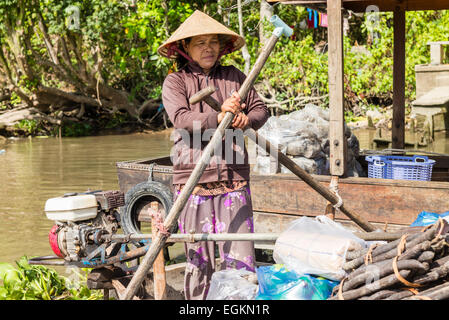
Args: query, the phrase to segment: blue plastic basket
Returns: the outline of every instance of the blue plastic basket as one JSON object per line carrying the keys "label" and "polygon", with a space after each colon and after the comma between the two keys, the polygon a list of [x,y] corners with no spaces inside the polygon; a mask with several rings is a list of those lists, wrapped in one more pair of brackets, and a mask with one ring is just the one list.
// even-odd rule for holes
{"label": "blue plastic basket", "polygon": [[366,156],[365,158],[368,163],[368,177],[372,178],[393,179],[410,180],[431,181],[432,171],[435,160],[430,160],[425,156],[419,156],[415,155],[410,157],[404,156]]}

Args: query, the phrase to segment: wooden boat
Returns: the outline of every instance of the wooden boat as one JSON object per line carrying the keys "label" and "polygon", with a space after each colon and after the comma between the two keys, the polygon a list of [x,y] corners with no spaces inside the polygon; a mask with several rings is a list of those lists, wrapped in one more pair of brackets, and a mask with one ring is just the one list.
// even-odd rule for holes
{"label": "wooden boat", "polygon": [[[441,213],[449,210],[449,157],[443,156],[428,156],[436,162],[433,168],[432,181],[423,181],[380,179],[357,177],[340,178],[338,184],[338,191],[345,204],[375,226],[388,232],[394,232],[399,229],[410,225],[422,211]],[[254,214],[255,233],[282,232],[288,223],[302,216],[315,216],[325,214],[327,202],[322,196],[293,174],[261,174],[251,170],[250,184]],[[172,166],[170,157],[154,158],[120,162],[116,163],[120,190],[126,194],[133,186],[150,180],[160,182],[172,190]],[[337,210],[335,219],[351,229],[361,231],[358,227],[343,214]],[[332,176],[316,175],[311,176],[328,187]],[[366,170],[367,164],[362,153],[357,159]],[[135,218],[140,221],[146,221],[143,213],[139,212]]]}
{"label": "wooden boat", "polygon": [[[375,225],[389,232],[394,232],[410,225],[422,210],[440,213],[448,210],[449,206],[449,156],[428,156],[437,162],[434,167],[433,181],[420,181],[362,178],[339,178],[339,193],[344,201],[351,204],[351,208]],[[327,201],[303,181],[292,174],[261,174],[252,170],[250,183],[254,214],[255,233],[278,233],[283,231],[289,222],[302,216],[317,216],[325,213]],[[172,180],[173,172],[170,157],[151,158],[119,162],[116,164],[120,190],[130,197],[138,185],[161,184],[173,192]],[[104,289],[105,299],[112,297],[120,299],[133,276],[131,271],[139,266],[135,264],[128,269],[128,274],[117,277],[112,275],[109,268],[94,269],[89,275],[88,286],[92,289]],[[183,288],[185,261],[167,266],[163,270],[165,299],[184,300]],[[138,225],[142,222],[150,222],[152,218],[147,216],[146,204],[157,200],[157,194],[151,195],[147,193],[143,195],[140,201],[134,202],[135,207],[132,211]],[[154,299],[155,286],[153,279],[156,275],[150,270],[137,294],[137,299]],[[337,212],[336,220],[353,230],[360,231],[357,225],[342,214]],[[312,176],[327,187],[330,183],[331,176],[316,175]],[[273,242],[258,242],[255,249],[272,249]],[[362,154],[357,159],[365,169],[367,165]],[[257,259],[256,250],[256,265],[272,264]],[[165,199],[160,199],[162,204]]]}

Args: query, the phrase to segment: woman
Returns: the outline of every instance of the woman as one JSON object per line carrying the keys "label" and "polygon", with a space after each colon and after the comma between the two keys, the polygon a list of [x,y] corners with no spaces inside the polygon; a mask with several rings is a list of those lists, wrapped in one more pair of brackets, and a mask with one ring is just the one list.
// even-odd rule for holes
{"label": "woman", "polygon": [[[189,177],[210,137],[227,112],[235,113],[231,135],[226,135],[221,146],[205,170],[181,214],[178,222],[180,233],[246,233],[253,232],[253,217],[249,185],[249,176],[250,170],[247,151],[243,141],[243,129],[249,126],[256,130],[264,124],[269,116],[267,108],[253,88],[248,93],[245,103],[241,103],[238,91],[245,78],[244,74],[235,67],[220,65],[219,60],[224,55],[239,49],[244,45],[244,39],[207,15],[196,10],[157,51],[162,55],[172,59],[177,59],[179,70],[168,75],[164,82],[162,92],[163,104],[174,127],[174,147],[172,151],[173,171],[173,181],[176,199]],[[206,299],[211,277],[216,268],[215,253],[215,243],[218,247],[221,269],[231,268],[255,270],[254,244],[249,241],[221,241],[216,243],[208,242],[185,243],[187,262],[184,287],[186,299]],[[211,95],[221,104],[221,112],[216,111],[204,102],[189,105],[189,98],[202,89],[212,85],[218,89]]]}

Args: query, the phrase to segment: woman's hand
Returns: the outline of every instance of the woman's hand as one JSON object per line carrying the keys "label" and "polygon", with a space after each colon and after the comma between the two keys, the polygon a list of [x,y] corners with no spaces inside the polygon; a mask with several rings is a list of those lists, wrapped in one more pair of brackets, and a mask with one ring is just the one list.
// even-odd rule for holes
{"label": "woman's hand", "polygon": [[234,118],[231,125],[237,129],[244,129],[249,124],[249,120],[246,114],[241,111],[247,106],[244,104],[240,105],[240,97],[238,92],[234,92],[229,98],[225,100],[221,107],[221,113],[218,114],[218,123],[221,123],[227,111],[235,114]]}
{"label": "woman's hand", "polygon": [[[218,123],[222,123],[221,122],[227,112],[230,112],[235,114],[236,115],[241,112],[240,99],[238,92],[234,92],[229,98],[224,101],[221,107],[221,113],[218,114]],[[234,123],[236,117],[235,116],[233,123]]]}
{"label": "woman's hand", "polygon": [[[249,120],[246,114],[242,112],[238,112],[234,117],[232,124],[233,127],[237,129],[243,129],[248,126],[249,122]],[[244,109],[245,104],[242,104],[242,109]]]}

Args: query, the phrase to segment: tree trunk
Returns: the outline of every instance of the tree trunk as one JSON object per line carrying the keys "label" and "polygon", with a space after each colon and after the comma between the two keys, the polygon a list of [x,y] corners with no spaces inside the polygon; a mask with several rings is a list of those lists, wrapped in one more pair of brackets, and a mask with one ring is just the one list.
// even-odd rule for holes
{"label": "tree trunk", "polygon": [[[244,73],[247,75],[249,73],[251,64],[251,57],[248,50],[246,43],[242,48],[242,54],[245,62]],[[239,33],[245,40],[245,37],[243,29],[243,20],[242,11],[241,0],[237,0],[238,8],[238,13],[239,29]]]}

